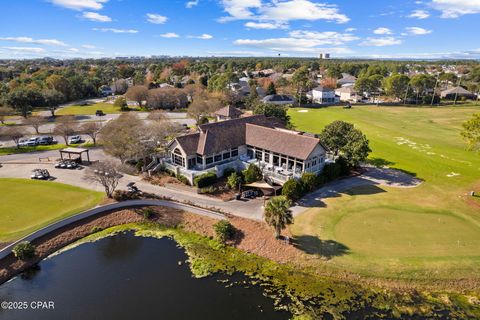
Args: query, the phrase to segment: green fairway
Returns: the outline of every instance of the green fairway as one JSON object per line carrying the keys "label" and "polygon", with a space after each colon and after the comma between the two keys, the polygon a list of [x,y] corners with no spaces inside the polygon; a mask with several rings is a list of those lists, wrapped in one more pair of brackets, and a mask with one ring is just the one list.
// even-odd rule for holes
{"label": "green fairway", "polygon": [[97,110],[102,110],[106,114],[116,114],[121,113],[120,109],[112,105],[114,104],[101,102],[93,104],[84,106],[77,105],[67,106],[60,109],[55,113],[58,115],[95,115]]}
{"label": "green fairway", "polygon": [[6,242],[13,241],[20,238],[53,222],[96,206],[105,197],[102,193],[90,191],[85,189],[48,181],[38,181],[19,179],[0,179],[0,227],[0,242]]}
{"label": "green fairway", "polygon": [[325,199],[326,208],[312,208],[299,216],[291,229],[306,251],[313,254],[322,254],[331,257],[329,266],[372,276],[408,278],[412,279],[478,277],[480,269],[480,199],[467,196],[470,190],[480,191],[480,154],[467,151],[464,142],[460,137],[461,123],[470,118],[473,113],[480,112],[480,106],[468,106],[433,108],[357,106],[352,109],[337,107],[317,109],[291,109],[289,113],[297,130],[319,133],[325,125],[335,120],[343,120],[353,123],[368,136],[373,151],[370,157],[373,163],[383,164],[409,172],[425,181],[418,188],[406,189],[361,187],[350,190],[336,198]]}

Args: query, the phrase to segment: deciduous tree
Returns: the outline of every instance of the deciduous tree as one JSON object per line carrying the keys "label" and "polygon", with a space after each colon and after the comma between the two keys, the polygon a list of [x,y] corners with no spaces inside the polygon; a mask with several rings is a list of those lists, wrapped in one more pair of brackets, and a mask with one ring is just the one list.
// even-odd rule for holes
{"label": "deciduous tree", "polygon": [[133,101],[137,102],[138,106],[141,108],[143,104],[143,101],[146,101],[148,96],[148,91],[149,91],[147,87],[142,85],[139,85],[135,86],[129,87],[126,93],[126,98]]}
{"label": "deciduous tree", "polygon": [[94,164],[87,169],[85,174],[84,179],[88,181],[99,183],[103,186],[106,194],[108,198],[112,198],[114,192],[118,185],[119,181],[122,176],[118,168],[117,164],[111,161],[104,161],[102,162],[98,162]]}

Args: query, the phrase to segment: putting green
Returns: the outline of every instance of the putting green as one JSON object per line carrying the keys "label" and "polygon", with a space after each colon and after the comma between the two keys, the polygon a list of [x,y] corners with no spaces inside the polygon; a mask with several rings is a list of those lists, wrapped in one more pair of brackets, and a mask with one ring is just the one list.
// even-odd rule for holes
{"label": "putting green", "polygon": [[20,238],[53,222],[96,206],[103,198],[104,194],[72,186],[48,181],[38,181],[19,179],[0,179],[0,242],[8,242]]}
{"label": "putting green", "polygon": [[[338,107],[315,109],[290,109],[289,114],[296,129],[317,133],[334,120],[343,120],[353,123],[367,135],[373,151],[369,160],[378,165],[385,165],[411,173],[424,181],[419,187],[406,189],[377,186],[363,186],[346,191],[333,198],[323,199],[325,207],[311,208],[297,217],[291,230],[307,253],[327,255],[331,260],[327,266],[346,270],[373,277],[396,277],[425,280],[439,278],[479,277],[480,271],[480,199],[467,196],[470,190],[480,191],[480,155],[466,150],[466,146],[460,135],[461,124],[480,110],[479,106],[466,106],[431,108],[359,106],[349,110]],[[318,266],[326,267],[324,263],[318,260]]]}

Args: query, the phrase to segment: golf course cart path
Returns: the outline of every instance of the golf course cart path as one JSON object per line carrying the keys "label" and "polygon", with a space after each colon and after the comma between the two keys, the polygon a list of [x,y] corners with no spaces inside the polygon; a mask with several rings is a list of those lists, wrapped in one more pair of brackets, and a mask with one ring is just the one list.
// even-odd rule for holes
{"label": "golf course cart path", "polygon": [[323,207],[322,199],[335,197],[340,193],[351,189],[357,187],[365,185],[378,185],[399,188],[412,188],[416,187],[422,183],[423,181],[399,170],[384,167],[380,168],[372,166],[364,166],[364,171],[361,175],[353,177],[348,177],[343,179],[332,181],[319,189],[307,195],[298,201],[291,209],[294,216],[298,215],[311,207]]}
{"label": "golf course cart path", "polygon": [[78,214],[53,223],[43,228],[32,233],[25,237],[14,242],[0,250],[0,259],[2,259],[9,255],[16,244],[22,241],[27,241],[31,242],[41,237],[61,228],[84,219],[109,212],[132,208],[150,206],[161,206],[179,210],[183,210],[192,213],[220,220],[226,218],[221,214],[213,211],[195,207],[190,205],[166,200],[130,200],[97,207]]}

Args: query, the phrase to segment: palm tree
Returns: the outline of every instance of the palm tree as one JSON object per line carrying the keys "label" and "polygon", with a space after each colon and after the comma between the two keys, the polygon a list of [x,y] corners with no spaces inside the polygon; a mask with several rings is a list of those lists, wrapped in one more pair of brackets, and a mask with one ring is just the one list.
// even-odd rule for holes
{"label": "palm tree", "polygon": [[293,223],[293,217],[290,209],[291,203],[285,196],[275,196],[269,201],[265,207],[264,212],[265,221],[268,225],[272,226],[275,230],[275,236],[277,239],[280,238],[281,231],[286,228],[286,226]]}

